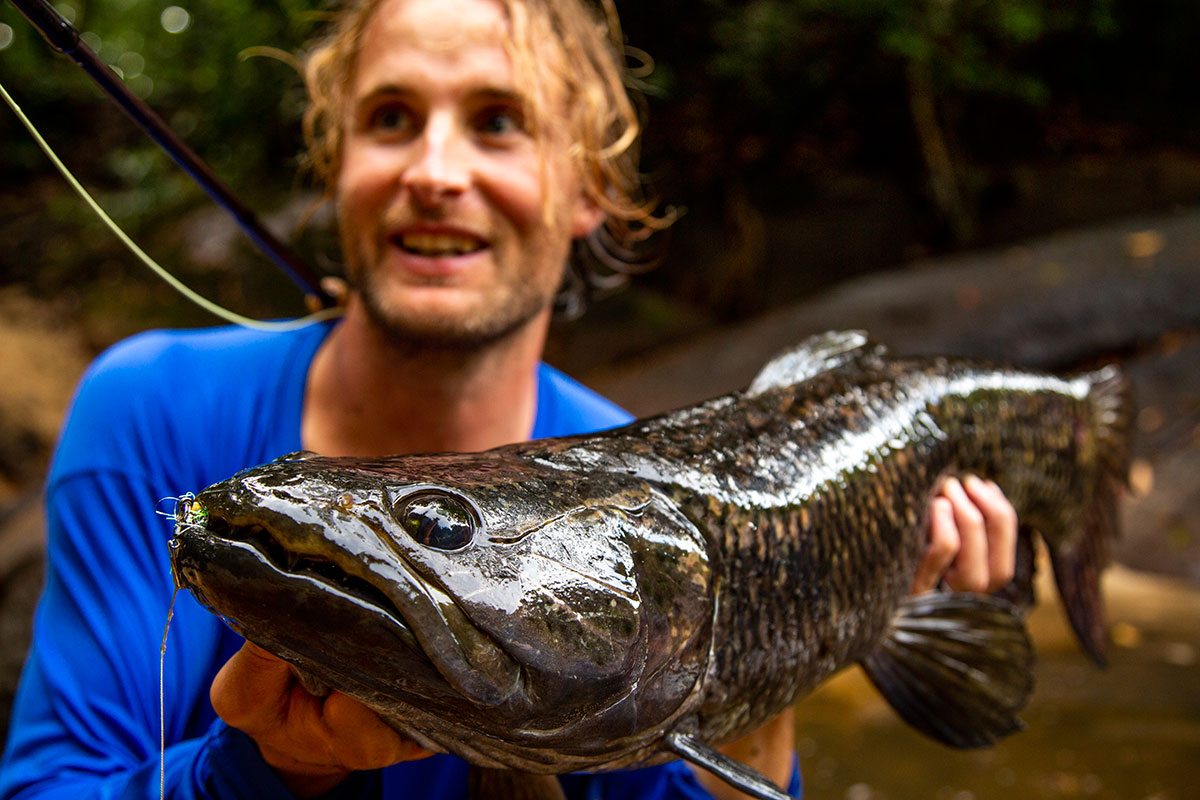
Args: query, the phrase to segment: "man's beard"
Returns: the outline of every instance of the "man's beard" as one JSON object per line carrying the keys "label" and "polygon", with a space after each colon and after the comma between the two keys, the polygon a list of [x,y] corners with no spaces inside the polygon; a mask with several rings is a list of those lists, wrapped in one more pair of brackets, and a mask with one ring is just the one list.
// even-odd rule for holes
{"label": "man's beard", "polygon": [[519,283],[510,287],[502,301],[468,314],[424,317],[408,314],[401,308],[389,307],[384,301],[379,287],[373,282],[371,273],[350,276],[353,287],[358,290],[364,309],[374,324],[386,335],[393,345],[407,352],[437,350],[467,354],[481,350],[504,339],[527,325],[553,302],[555,293],[546,291],[533,282]]}

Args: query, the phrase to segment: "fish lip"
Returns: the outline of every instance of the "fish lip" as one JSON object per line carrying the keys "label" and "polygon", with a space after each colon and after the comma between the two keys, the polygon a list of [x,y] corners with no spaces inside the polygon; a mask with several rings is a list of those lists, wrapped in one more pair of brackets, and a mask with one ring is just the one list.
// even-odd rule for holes
{"label": "fish lip", "polygon": [[[411,601],[411,613],[434,619],[434,624],[421,627],[428,643],[408,621],[399,588],[395,593],[347,572],[335,560],[296,554],[281,543],[260,520],[248,518],[228,517],[211,508],[202,526],[186,520],[177,523],[176,531],[190,527],[192,536],[203,534],[213,543],[250,552],[265,567],[281,579],[315,584],[358,607],[383,618],[410,650],[429,664],[463,697],[480,706],[495,706],[519,694],[523,681],[523,671],[519,663],[492,637],[471,623],[489,641],[494,652],[511,664],[512,679],[500,684],[479,673],[468,659],[454,657],[459,640],[429,592],[432,587],[454,603],[454,597],[435,581],[417,575],[402,558],[395,562],[397,571],[422,599]],[[449,643],[439,629],[449,630]]]}
{"label": "fish lip", "polygon": [[[391,597],[367,581],[347,573],[330,560],[299,556],[290,563],[287,549],[260,523],[235,525],[220,517],[212,516],[205,527],[183,523],[176,525],[175,537],[169,544],[174,552],[183,537],[203,539],[207,545],[240,550],[251,555],[265,568],[284,581],[316,584],[324,591],[334,594],[342,600],[382,619],[414,654],[428,662],[433,663]],[[172,559],[172,573],[177,586],[204,590],[180,571]],[[326,567],[317,567],[321,562],[338,571],[337,580],[331,580]],[[211,601],[205,600],[206,605],[212,606]]]}

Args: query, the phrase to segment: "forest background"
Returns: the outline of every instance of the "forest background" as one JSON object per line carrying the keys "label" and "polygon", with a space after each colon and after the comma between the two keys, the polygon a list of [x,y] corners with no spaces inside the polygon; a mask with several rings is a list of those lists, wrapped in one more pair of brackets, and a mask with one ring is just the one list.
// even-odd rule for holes
{"label": "forest background", "polygon": [[[1200,749],[1200,335],[1200,4],[1195,0],[617,0],[648,123],[642,164],[661,204],[681,210],[661,264],[554,331],[548,359],[642,414],[744,383],[772,349],[829,326],[866,325],[898,349],[954,351],[1063,370],[1116,359],[1133,377],[1140,399],[1125,539],[1107,585],[1116,651],[1106,674],[1083,663],[1050,600],[1031,619],[1040,658],[1029,732],[993,750],[952,756],[906,731],[869,688],[839,681],[803,702],[799,749],[811,795],[864,800],[922,796],[951,800],[1022,797],[1180,800],[1193,794],[1195,753]],[[151,327],[215,324],[141,266],[81,203],[12,115],[0,109],[0,739],[43,574],[40,482],[71,390],[90,357],[120,338]],[[309,0],[64,0],[56,5],[95,51],[256,211],[319,272],[339,269],[330,211],[302,168],[300,123],[305,98],[294,60],[328,16],[328,3]],[[247,243],[230,220],[67,59],[54,53],[10,4],[0,2],[0,80],[102,204],[147,251],[200,292],[247,315],[292,316],[303,311],[302,294]],[[180,391],[205,376],[180,375]]]}
{"label": "forest background", "polygon": [[[671,235],[666,262],[557,339],[550,356],[582,369],[617,360],[708,326],[748,317],[861,273],[951,252],[997,246],[1041,233],[1134,213],[1157,212],[1200,200],[1199,4],[1187,0],[847,0],[658,0],[653,3],[618,2],[648,121],[643,163],[658,198],[685,213]],[[299,227],[318,197],[301,166],[303,89],[292,61],[328,15],[328,5],[300,0],[199,0],[180,7],[150,0],[65,0],[56,6],[94,48],[244,200],[282,231],[318,270],[337,271],[327,205]],[[125,229],[161,262],[200,290],[246,313],[296,314],[299,296],[242,240],[218,209],[66,59],[51,51],[10,4],[0,4],[0,78],[77,174]],[[35,298],[51,299],[81,327],[92,350],[151,325],[209,323],[146,273],[81,205],[10,113],[0,116],[0,285],[19,285]]]}

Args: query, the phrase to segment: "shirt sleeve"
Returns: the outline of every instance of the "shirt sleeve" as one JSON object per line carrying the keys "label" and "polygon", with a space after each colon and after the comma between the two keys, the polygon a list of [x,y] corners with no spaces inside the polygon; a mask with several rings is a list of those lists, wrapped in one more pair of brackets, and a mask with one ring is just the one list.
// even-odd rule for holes
{"label": "shirt sleeve", "polygon": [[[0,798],[158,798],[160,788],[159,656],[173,591],[166,552],[168,522],[154,513],[158,500],[149,487],[116,473],[75,475],[51,487],[47,494],[48,558],[45,586],[35,621],[35,635],[15,703],[0,781]],[[216,720],[206,696],[213,671],[229,650],[221,624],[181,593],[177,599],[163,670],[163,731],[168,744],[161,756],[166,798],[286,798],[290,796],[247,738]]]}
{"label": "shirt sleeve", "polygon": [[[160,762],[166,798],[242,800],[291,797],[248,738],[217,720],[208,698],[212,678],[241,640],[185,592],[174,595],[167,548],[173,522],[158,512],[173,512],[172,495],[194,487],[201,473],[186,461],[189,453],[221,450],[209,427],[199,428],[196,415],[146,391],[158,374],[148,360],[131,358],[127,349],[94,365],[79,391],[55,455],[46,492],[47,554],[45,583],[35,618],[34,636],[13,709],[0,774],[0,798],[147,798],[160,797]],[[338,797],[352,798],[370,790],[370,776],[362,776],[339,788]],[[174,599],[174,613],[161,662],[165,625]],[[165,698],[160,727],[159,696]]]}

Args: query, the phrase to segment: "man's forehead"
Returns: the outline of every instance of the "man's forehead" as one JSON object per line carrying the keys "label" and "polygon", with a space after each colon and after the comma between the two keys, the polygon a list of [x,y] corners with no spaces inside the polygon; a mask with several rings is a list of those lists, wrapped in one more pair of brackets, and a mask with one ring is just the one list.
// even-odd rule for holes
{"label": "man's forehead", "polygon": [[431,50],[457,51],[470,46],[504,44],[511,36],[511,27],[503,8],[497,0],[384,0],[371,17],[364,32],[364,40],[369,41],[373,37],[385,38],[388,46],[417,46]]}
{"label": "man's forehead", "polygon": [[534,103],[561,103],[561,81],[549,80],[546,71],[565,69],[560,48],[547,41],[530,41],[528,21],[518,27],[525,33],[514,36],[512,22],[504,5],[498,0],[383,0],[365,27],[359,55],[359,93],[376,91],[381,84],[393,85],[395,76],[388,75],[392,68],[402,63],[408,68],[414,68],[414,60],[405,57],[413,52],[433,57],[418,57],[415,68],[425,72],[423,83],[432,86],[453,75],[461,77],[472,75],[471,84],[486,85],[491,92],[510,95],[512,99],[539,100]]}

